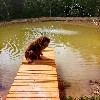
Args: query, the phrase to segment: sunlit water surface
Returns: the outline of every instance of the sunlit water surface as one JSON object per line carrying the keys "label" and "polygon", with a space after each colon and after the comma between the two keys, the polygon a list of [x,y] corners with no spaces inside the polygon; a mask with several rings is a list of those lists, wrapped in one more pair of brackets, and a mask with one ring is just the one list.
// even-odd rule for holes
{"label": "sunlit water surface", "polygon": [[0,97],[3,98],[7,93],[17,73],[19,67],[22,62],[22,61],[24,54],[25,49],[30,42],[42,35],[46,35],[51,38],[51,41],[49,47],[53,47],[55,51],[55,59],[57,67],[58,79],[59,80],[64,82],[64,84],[68,84],[70,85],[65,85],[64,91],[63,91],[66,96],[70,96],[77,97],[87,95],[91,95],[93,94],[90,85],[89,87],[89,82],[90,80],[95,81],[100,81],[100,28],[95,26],[88,26],[82,25],[68,24],[64,22],[39,22],[35,23],[26,23],[3,26],[0,26]]}

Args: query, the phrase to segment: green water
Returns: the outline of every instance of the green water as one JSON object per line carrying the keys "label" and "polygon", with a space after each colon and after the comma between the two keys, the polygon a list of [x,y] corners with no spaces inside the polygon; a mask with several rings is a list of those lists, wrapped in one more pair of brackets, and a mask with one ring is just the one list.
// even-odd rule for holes
{"label": "green water", "polygon": [[[24,52],[28,44],[36,38],[37,38],[42,35],[46,35],[51,38],[51,41],[49,47],[53,47],[55,51],[55,55],[56,63],[57,67],[58,79],[64,81],[65,83],[70,85],[66,85],[64,90],[64,94],[66,97],[70,95],[70,96],[77,97],[87,95],[93,95],[93,91],[89,85],[89,81],[91,80],[96,81],[100,81],[100,28],[96,26],[81,25],[75,24],[68,24],[64,22],[38,22],[36,23],[25,23],[9,25],[4,26],[0,26],[0,87],[0,95],[2,99],[7,93],[17,73],[19,67],[22,61],[23,55],[24,57]],[[100,88],[100,86],[96,85]]]}

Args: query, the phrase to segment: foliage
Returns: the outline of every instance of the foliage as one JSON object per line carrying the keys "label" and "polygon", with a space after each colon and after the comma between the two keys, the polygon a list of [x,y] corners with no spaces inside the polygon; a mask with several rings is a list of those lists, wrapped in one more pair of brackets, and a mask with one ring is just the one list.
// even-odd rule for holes
{"label": "foliage", "polygon": [[70,16],[68,17],[80,17],[91,16],[89,17],[93,16],[93,17],[95,16],[100,17],[100,0],[94,0],[96,1],[92,0],[0,0],[0,20],[8,20],[22,18],[28,18],[45,17],[55,17],[59,16],[64,17]]}
{"label": "foliage", "polygon": [[[100,100],[100,96],[92,96],[92,97],[86,97],[85,95],[84,97],[81,97],[78,100]],[[65,99],[64,100],[77,100],[77,99],[74,98],[70,96]],[[63,99],[62,100],[63,100]]]}

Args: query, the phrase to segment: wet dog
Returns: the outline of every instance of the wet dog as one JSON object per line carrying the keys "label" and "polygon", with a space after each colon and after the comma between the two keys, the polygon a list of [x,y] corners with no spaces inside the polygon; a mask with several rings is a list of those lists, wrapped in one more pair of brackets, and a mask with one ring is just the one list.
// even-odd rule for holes
{"label": "wet dog", "polygon": [[25,57],[28,63],[34,62],[33,61],[33,60],[40,59],[41,61],[41,58],[42,60],[41,55],[43,55],[42,51],[47,47],[48,47],[50,40],[47,36],[41,36],[41,37],[32,42],[28,47],[25,52]]}

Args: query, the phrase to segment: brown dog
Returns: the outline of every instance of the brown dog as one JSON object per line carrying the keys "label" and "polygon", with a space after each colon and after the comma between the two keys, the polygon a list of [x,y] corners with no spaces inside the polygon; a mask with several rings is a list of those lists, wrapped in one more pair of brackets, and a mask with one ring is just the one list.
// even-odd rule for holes
{"label": "brown dog", "polygon": [[41,59],[39,60],[43,59],[41,57],[42,54],[43,56],[42,51],[43,50],[47,47],[48,47],[48,45],[50,41],[50,39],[46,36],[41,36],[41,37],[31,43],[28,47],[25,52],[25,57],[28,63],[30,63],[34,61],[32,60]]}

